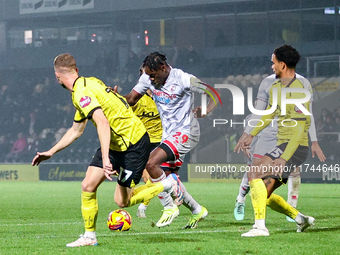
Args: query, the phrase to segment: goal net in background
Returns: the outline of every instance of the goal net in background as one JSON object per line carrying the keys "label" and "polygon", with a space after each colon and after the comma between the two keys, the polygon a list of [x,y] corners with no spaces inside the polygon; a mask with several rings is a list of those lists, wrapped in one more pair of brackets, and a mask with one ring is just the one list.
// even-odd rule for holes
{"label": "goal net in background", "polygon": [[326,77],[338,77],[340,74],[340,55],[328,55],[326,56],[311,56],[306,58],[307,64],[307,78]]}

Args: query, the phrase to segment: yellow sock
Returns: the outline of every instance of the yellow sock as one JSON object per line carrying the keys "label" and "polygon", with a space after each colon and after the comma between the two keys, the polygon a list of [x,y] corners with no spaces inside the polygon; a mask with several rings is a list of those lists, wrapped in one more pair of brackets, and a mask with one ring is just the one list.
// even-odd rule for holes
{"label": "yellow sock", "polygon": [[142,203],[146,206],[148,206],[151,200],[152,199],[148,200],[147,200]]}
{"label": "yellow sock", "polygon": [[91,232],[95,231],[96,227],[96,222],[98,211],[98,202],[96,196],[96,192],[88,192],[82,191],[81,196],[81,202],[82,204],[81,208],[85,226],[85,231],[89,231]]}
{"label": "yellow sock", "polygon": [[276,211],[284,214],[288,216],[293,219],[295,219],[299,212],[298,210],[297,210],[286,202],[281,196],[275,194],[271,194],[271,195],[267,200],[267,205],[272,209]]}
{"label": "yellow sock", "polygon": [[[146,206],[148,206],[151,200],[152,199],[150,199],[145,201],[142,203]],[[150,179],[148,179],[146,183],[146,185],[148,185],[152,183]]]}
{"label": "yellow sock", "polygon": [[266,187],[262,179],[255,179],[249,182],[251,194],[251,198],[254,210],[255,218],[255,220],[258,220],[265,219],[266,213],[266,209],[267,191]]}
{"label": "yellow sock", "polygon": [[134,189],[133,194],[129,202],[128,207],[132,206],[136,204],[143,203],[146,201],[150,200],[164,190],[164,187],[162,183],[160,182],[156,182],[158,183],[152,183],[144,185],[142,185]]}

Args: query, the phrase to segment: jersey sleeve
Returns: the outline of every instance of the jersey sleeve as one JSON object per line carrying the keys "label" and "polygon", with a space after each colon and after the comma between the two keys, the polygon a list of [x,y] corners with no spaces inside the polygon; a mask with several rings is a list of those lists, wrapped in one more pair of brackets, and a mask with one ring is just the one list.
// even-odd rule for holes
{"label": "jersey sleeve", "polygon": [[76,112],[74,116],[74,122],[82,122],[87,119],[80,111],[76,110]]}
{"label": "jersey sleeve", "polygon": [[272,75],[271,75],[262,80],[262,81],[259,87],[257,95],[257,100],[260,100],[267,103],[269,100],[269,91],[272,85],[273,84],[274,84],[276,80],[274,76]]}
{"label": "jersey sleeve", "polygon": [[196,77],[191,75],[191,76],[187,77],[189,78],[189,87],[191,91],[201,93],[201,94],[206,93],[207,89],[207,86],[201,80]]}
{"label": "jersey sleeve", "polygon": [[144,95],[148,89],[149,89],[151,84],[150,81],[149,76],[147,74],[143,73],[140,77],[138,81],[138,82],[133,89],[133,90],[142,95]]}
{"label": "jersey sleeve", "polygon": [[73,103],[77,110],[74,120],[78,121],[85,118],[91,119],[93,113],[96,109],[101,108],[101,106],[93,92],[89,89],[84,89],[86,90],[82,90],[82,92],[75,95],[74,98]]}

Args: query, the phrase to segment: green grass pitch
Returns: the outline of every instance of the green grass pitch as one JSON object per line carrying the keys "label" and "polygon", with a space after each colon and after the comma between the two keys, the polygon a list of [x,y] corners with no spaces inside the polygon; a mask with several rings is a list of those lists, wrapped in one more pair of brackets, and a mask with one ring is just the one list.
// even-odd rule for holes
{"label": "green grass pitch", "polygon": [[[157,198],[152,200],[147,211],[147,218],[141,219],[137,218],[136,213],[137,206],[126,209],[131,213],[133,220],[131,230],[124,232],[111,232],[106,225],[106,219],[109,212],[118,208],[113,201],[115,184],[107,181],[102,184],[98,190],[99,210],[97,229],[98,246],[71,248],[65,248],[66,243],[76,240],[83,231],[83,226],[80,208],[80,182],[25,182],[19,183],[1,182],[0,187],[1,194],[0,219],[0,254],[281,254],[335,254],[340,253],[339,245],[340,239],[340,184],[302,184],[297,208],[303,213],[316,217],[315,225],[303,233],[296,233],[296,224],[287,222],[284,215],[275,212],[268,208],[267,213],[267,227],[270,232],[270,237],[241,238],[241,234],[252,228],[254,218],[250,197],[246,199],[246,216],[244,221],[236,221],[233,216],[233,212],[236,196],[238,192],[238,184],[206,183],[185,183],[188,191],[203,205],[208,209],[209,215],[205,220],[201,221],[196,229],[190,230],[182,230],[190,216],[189,210],[183,206],[180,207],[180,216],[168,227],[159,229],[151,226],[152,222],[156,223],[161,215],[161,205]],[[287,187],[283,186],[275,192],[286,198]]]}

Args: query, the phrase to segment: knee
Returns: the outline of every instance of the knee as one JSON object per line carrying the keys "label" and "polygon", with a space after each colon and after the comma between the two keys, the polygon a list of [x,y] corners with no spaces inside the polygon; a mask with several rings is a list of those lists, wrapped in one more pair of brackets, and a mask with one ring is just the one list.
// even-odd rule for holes
{"label": "knee", "polygon": [[120,199],[115,199],[115,202],[119,208],[123,208],[128,206],[128,202],[125,202]]}
{"label": "knee", "polygon": [[149,160],[146,165],[146,168],[148,172],[152,171],[158,167],[159,165],[158,163],[153,160]]}
{"label": "knee", "polygon": [[89,192],[94,192],[96,190],[94,186],[89,183],[86,179],[84,179],[81,184],[82,191]]}

